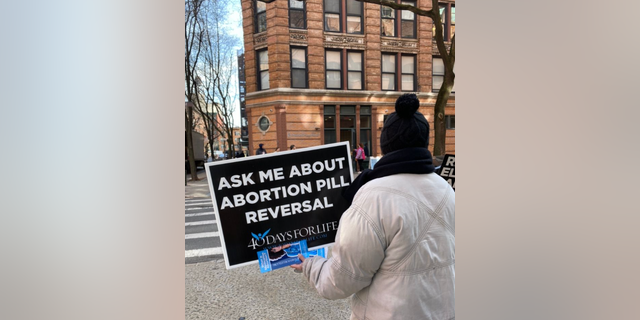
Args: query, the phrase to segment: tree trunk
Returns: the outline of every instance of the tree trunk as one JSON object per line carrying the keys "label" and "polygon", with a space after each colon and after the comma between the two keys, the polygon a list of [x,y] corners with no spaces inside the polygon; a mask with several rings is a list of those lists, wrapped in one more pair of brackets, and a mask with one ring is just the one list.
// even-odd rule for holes
{"label": "tree trunk", "polygon": [[433,156],[443,156],[446,151],[445,147],[446,139],[445,110],[445,108],[453,86],[454,78],[453,73],[445,71],[444,80],[442,85],[438,93],[434,109],[434,143]]}
{"label": "tree trunk", "polygon": [[188,114],[186,126],[187,136],[187,143],[189,162],[190,173],[193,181],[198,181],[197,174],[197,170],[194,157],[193,143],[192,130],[193,116],[193,112],[192,107],[188,107]]}

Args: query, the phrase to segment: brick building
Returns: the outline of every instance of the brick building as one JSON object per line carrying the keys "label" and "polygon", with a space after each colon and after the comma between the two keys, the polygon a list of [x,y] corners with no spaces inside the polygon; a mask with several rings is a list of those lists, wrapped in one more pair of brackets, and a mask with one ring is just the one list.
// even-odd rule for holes
{"label": "brick building", "polygon": [[[245,111],[248,123],[249,152],[254,155],[259,143],[263,143],[270,153],[278,146],[284,150],[292,143],[301,148],[348,140],[352,147],[359,142],[363,143],[373,157],[381,155],[379,139],[385,116],[393,112],[396,98],[406,92],[416,93],[421,101],[420,110],[430,122],[433,130],[433,109],[442,78],[443,68],[432,33],[431,18],[415,15],[408,11],[398,11],[383,6],[351,0],[274,0],[268,3],[254,0],[242,0],[245,56],[244,67],[246,84]],[[452,92],[445,111],[447,125],[446,152],[455,155],[455,93]],[[455,28],[455,1],[441,1],[440,8],[445,26],[445,38],[450,40]],[[397,0],[407,4],[415,4],[426,10],[431,8],[431,0]],[[433,150],[433,133],[429,148]]]}

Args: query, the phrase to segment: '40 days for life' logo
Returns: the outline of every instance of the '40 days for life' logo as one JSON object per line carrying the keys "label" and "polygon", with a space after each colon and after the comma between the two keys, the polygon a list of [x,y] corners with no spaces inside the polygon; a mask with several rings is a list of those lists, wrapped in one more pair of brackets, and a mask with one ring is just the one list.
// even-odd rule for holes
{"label": "'40 days for life' logo", "polygon": [[263,233],[264,234],[258,233],[258,235],[254,234],[253,232],[251,233],[252,237],[259,241],[264,239],[265,236],[269,233],[270,229],[268,229],[268,230]]}

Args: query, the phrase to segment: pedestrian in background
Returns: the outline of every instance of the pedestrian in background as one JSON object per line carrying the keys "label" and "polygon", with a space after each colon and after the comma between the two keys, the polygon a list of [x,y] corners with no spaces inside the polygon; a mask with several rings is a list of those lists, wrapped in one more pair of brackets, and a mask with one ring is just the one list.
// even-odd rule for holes
{"label": "pedestrian in background", "polygon": [[363,170],[364,168],[364,161],[366,157],[365,154],[364,148],[362,143],[358,143],[358,147],[355,151],[355,156],[357,167],[357,171],[359,172]]}
{"label": "pedestrian in background", "polygon": [[373,170],[367,168],[354,180],[344,194],[350,206],[343,214],[340,220],[331,258],[311,257],[306,259],[300,254],[301,264],[290,266],[302,274],[316,289],[321,296],[327,299],[341,299],[351,296],[351,319],[455,319],[455,193],[448,183],[434,172],[431,154],[428,149],[429,125],[424,116],[418,112],[419,100],[415,94],[404,94],[397,99],[395,107],[396,111],[388,116],[381,133],[380,144],[383,155]]}
{"label": "pedestrian in background", "polygon": [[275,148],[274,153],[277,152],[281,151],[280,150],[280,147],[276,147],[276,150]]}
{"label": "pedestrian in background", "polygon": [[263,148],[264,144],[260,143],[259,146],[259,147],[256,152],[256,155],[267,154],[267,153],[266,149]]}
{"label": "pedestrian in background", "polygon": [[290,147],[290,150],[296,150],[296,147],[293,143]]}

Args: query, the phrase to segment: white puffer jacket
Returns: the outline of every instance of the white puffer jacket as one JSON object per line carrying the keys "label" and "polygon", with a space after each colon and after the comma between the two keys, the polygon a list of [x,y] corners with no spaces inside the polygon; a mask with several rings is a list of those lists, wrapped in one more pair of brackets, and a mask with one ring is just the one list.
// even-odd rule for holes
{"label": "white puffer jacket", "polygon": [[367,320],[380,319],[455,319],[455,193],[444,179],[433,174],[399,174],[376,179],[365,184],[355,196],[352,204],[345,212],[341,218],[331,258],[327,259],[316,257],[306,259],[303,264],[303,273],[323,298],[331,299],[345,298],[355,293],[351,299],[352,319]]}

